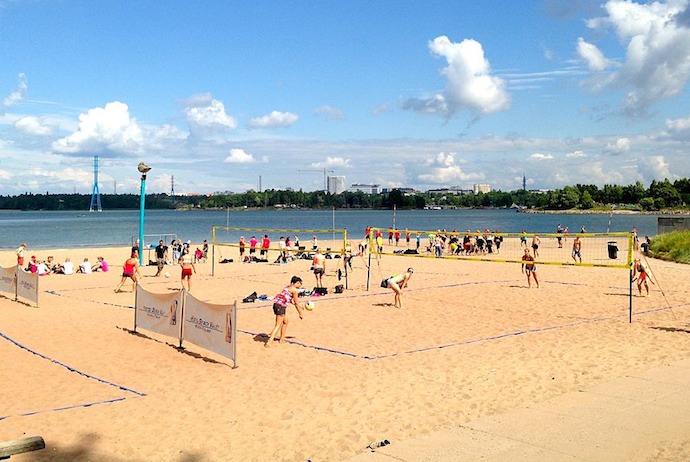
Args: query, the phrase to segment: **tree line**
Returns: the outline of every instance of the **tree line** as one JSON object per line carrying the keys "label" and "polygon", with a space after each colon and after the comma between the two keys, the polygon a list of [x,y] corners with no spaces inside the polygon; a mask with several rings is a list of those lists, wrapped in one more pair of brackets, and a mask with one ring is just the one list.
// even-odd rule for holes
{"label": "tree line", "polygon": [[[166,194],[146,194],[146,209],[204,208],[208,209],[286,207],[315,208],[355,208],[370,209],[393,208],[421,209],[428,206],[476,208],[481,207],[514,207],[559,210],[579,209],[586,210],[614,205],[634,210],[655,211],[671,208],[686,208],[690,202],[690,178],[674,180],[652,181],[648,189],[640,182],[626,186],[604,185],[603,189],[595,185],[579,184],[545,192],[531,191],[521,189],[509,192],[496,191],[476,194],[459,194],[405,193],[398,188],[383,194],[366,194],[362,192],[344,192],[340,194],[332,194],[321,191],[310,192],[287,190],[248,191],[244,193],[236,193],[189,196],[173,196]],[[27,193],[14,196],[0,196],[0,210],[89,210],[92,198],[91,194],[40,194]],[[102,194],[101,200],[102,209],[139,209],[141,196],[133,194]]]}

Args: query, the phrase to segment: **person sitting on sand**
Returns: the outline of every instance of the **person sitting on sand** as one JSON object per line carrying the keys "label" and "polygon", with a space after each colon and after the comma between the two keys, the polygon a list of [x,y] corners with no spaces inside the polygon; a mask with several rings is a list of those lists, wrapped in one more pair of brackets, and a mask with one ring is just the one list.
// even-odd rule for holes
{"label": "person sitting on sand", "polygon": [[385,287],[392,289],[395,295],[394,298],[394,306],[397,308],[402,308],[401,298],[403,289],[404,289],[414,271],[410,266],[404,274],[394,275],[385,280]]}
{"label": "person sitting on sand", "polygon": [[275,324],[264,347],[271,347],[275,337],[280,330],[279,342],[284,343],[286,336],[286,332],[288,323],[287,312],[287,306],[292,303],[298,312],[300,319],[303,319],[303,308],[298,302],[299,290],[302,286],[302,279],[297,276],[293,276],[289,285],[282,289],[280,293],[274,297],[273,311],[276,317]]}
{"label": "person sitting on sand", "polygon": [[92,266],[89,261],[87,256],[87,258],[84,258],[83,262],[79,265],[79,267],[77,271],[79,273],[87,274],[91,274],[92,272]]}
{"label": "person sitting on sand", "polygon": [[69,257],[67,258],[66,258],[64,263],[60,265],[56,268],[55,273],[58,274],[70,275],[74,273],[74,265],[71,261]]}
{"label": "person sitting on sand", "polygon": [[100,257],[97,257],[97,261],[91,268],[93,272],[96,272],[100,270],[104,272],[107,272],[109,268],[107,263],[102,256],[98,256]]}
{"label": "person sitting on sand", "polygon": [[45,261],[40,261],[37,266],[37,274],[40,276],[46,276],[51,274],[51,272],[48,268]]}
{"label": "person sitting on sand", "polygon": [[46,263],[45,261],[46,266],[51,273],[55,273],[59,267],[59,265],[54,261],[54,257],[53,256],[49,256],[48,255]]}
{"label": "person sitting on sand", "polygon": [[124,283],[128,278],[132,280],[132,292],[135,291],[138,278],[140,275],[139,266],[138,251],[134,250],[131,254],[130,258],[127,259],[124,264],[123,267],[122,279],[115,290],[115,293],[119,293],[121,288]]}

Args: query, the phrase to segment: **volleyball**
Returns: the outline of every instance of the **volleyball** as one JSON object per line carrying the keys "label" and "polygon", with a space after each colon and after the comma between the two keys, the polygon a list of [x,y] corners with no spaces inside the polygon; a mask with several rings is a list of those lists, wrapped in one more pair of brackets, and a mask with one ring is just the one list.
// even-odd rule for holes
{"label": "volleyball", "polygon": [[170,277],[170,273],[169,272],[165,272],[164,275],[167,279],[168,278]]}
{"label": "volleyball", "polygon": [[307,301],[305,304],[305,308],[310,311],[314,310],[315,306],[315,302],[311,301]]}

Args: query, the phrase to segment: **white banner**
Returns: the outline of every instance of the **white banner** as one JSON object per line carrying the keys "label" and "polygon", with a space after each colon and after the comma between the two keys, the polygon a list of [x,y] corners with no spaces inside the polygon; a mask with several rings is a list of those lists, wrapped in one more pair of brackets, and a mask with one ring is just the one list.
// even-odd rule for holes
{"label": "white banner", "polygon": [[163,294],[155,294],[147,291],[139,284],[137,284],[136,293],[134,331],[139,327],[164,335],[171,337],[179,341],[181,340],[181,326],[182,306],[183,296],[181,291]]}
{"label": "white banner", "polygon": [[202,302],[185,291],[183,339],[191,343],[229,358],[236,364],[236,305],[216,305]]}
{"label": "white banner", "polygon": [[20,269],[21,270],[16,271],[17,279],[17,296],[24,298],[33,302],[38,306],[38,283],[39,277],[37,273],[26,272]]}
{"label": "white banner", "polygon": [[17,266],[10,268],[6,268],[0,267],[0,292],[4,292],[8,294],[11,294],[11,298],[14,299],[16,295],[16,286],[15,279],[17,268]]}

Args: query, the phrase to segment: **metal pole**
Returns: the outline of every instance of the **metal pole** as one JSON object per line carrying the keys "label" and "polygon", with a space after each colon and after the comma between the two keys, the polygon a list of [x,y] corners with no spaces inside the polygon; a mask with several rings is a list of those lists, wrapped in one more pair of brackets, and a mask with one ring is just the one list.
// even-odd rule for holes
{"label": "metal pole", "polygon": [[629,274],[629,323],[632,323],[633,303],[633,270],[631,267]]}
{"label": "metal pole", "polygon": [[144,266],[143,254],[144,244],[144,227],[145,205],[145,193],[146,177],[146,173],[142,173],[141,180],[140,205],[140,211],[139,234],[139,262],[141,266]]}

